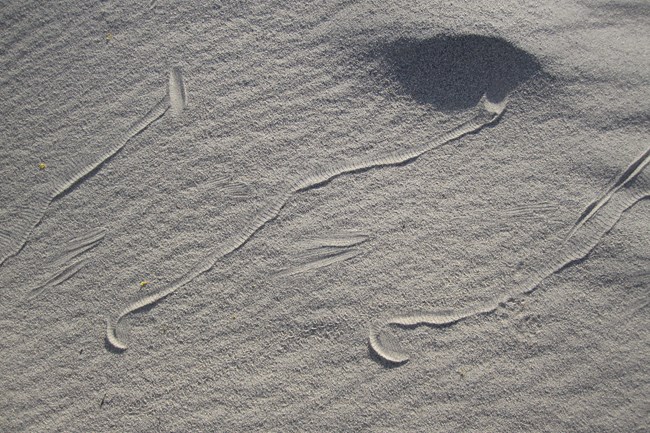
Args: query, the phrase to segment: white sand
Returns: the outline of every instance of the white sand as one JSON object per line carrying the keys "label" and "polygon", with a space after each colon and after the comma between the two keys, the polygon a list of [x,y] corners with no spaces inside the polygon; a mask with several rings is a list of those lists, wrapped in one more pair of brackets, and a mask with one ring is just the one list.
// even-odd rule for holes
{"label": "white sand", "polygon": [[[42,207],[37,197],[124,138],[127,130],[165,96],[171,67],[181,67],[189,102],[181,112],[176,88],[172,109],[134,138],[99,170],[50,204],[22,250],[0,266],[0,431],[379,431],[478,431],[643,431],[648,426],[650,345],[648,303],[650,202],[644,199],[628,210],[585,259],[547,278],[533,293],[511,300],[493,313],[442,328],[393,329],[391,335],[411,357],[401,367],[384,364],[368,347],[369,328],[380,319],[414,310],[475,308],[518,289],[517,278],[556,252],[582,212],[632,160],[647,150],[650,114],[650,7],[639,1],[433,2],[229,2],[208,8],[202,1],[156,1],[136,6],[126,1],[93,3],[9,2],[1,5],[0,231],[28,208]],[[496,124],[430,152],[411,163],[340,176],[321,187],[292,195],[280,213],[238,250],[155,306],[126,316],[119,327],[129,350],[116,352],[105,343],[105,323],[133,300],[166,288],[212,251],[236,237],[288,180],[354,157],[423,146],[465,119],[484,91],[495,100],[510,93],[507,110]],[[288,276],[277,273],[297,264],[306,240],[354,230],[370,235],[351,259]],[[67,241],[102,226],[107,234],[96,246],[64,265]],[[29,291],[80,259],[88,264],[68,279],[31,299]]]}

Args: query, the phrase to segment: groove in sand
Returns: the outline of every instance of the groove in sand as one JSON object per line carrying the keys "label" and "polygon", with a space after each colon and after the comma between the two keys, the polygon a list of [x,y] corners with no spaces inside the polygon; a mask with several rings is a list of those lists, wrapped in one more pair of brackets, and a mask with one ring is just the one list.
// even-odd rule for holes
{"label": "groove in sand", "polygon": [[169,80],[168,91],[170,102],[171,110],[174,115],[178,115],[182,110],[186,108],[188,102],[187,99],[187,94],[183,78],[180,67],[173,67],[170,74]]}
{"label": "groove in sand", "polygon": [[321,237],[308,239],[299,243],[299,247],[309,250],[314,249],[320,249],[328,247],[342,248],[355,246],[365,242],[369,239],[369,235],[365,233],[354,231],[356,232],[344,232],[327,234]]}
{"label": "groove in sand", "polygon": [[155,121],[164,115],[170,107],[170,92],[173,93],[173,102],[176,112],[180,110],[186,106],[186,92],[182,80],[180,69],[174,67],[170,73],[170,88],[162,99],[141,119],[134,123],[118,141],[109,147],[91,163],[75,168],[73,173],[52,186],[49,191],[41,193],[32,201],[37,210],[31,209],[26,215],[22,212],[8,223],[8,228],[3,228],[3,232],[8,232],[9,236],[0,236],[0,266],[10,257],[17,254],[21,250],[33,228],[38,225],[51,202],[62,196],[73,188],[77,184],[91,175],[121,150],[130,140],[143,131]]}
{"label": "groove in sand", "polygon": [[491,103],[484,96],[480,104],[475,108],[473,117],[428,144],[404,151],[391,152],[375,157],[366,157],[334,165],[328,169],[315,173],[311,173],[302,178],[289,182],[288,192],[281,195],[265,209],[259,213],[245,229],[231,241],[216,249],[184,275],[164,289],[157,293],[147,296],[128,305],[112,320],[107,321],[106,339],[111,346],[119,350],[127,350],[127,345],[117,337],[117,327],[122,319],[127,315],[135,311],[152,304],[168,296],[200,275],[210,270],[218,260],[237,250],[267,223],[275,219],[292,194],[323,184],[340,175],[382,166],[399,165],[415,159],[425,153],[470,133],[476,132],[499,118],[505,109],[507,98],[498,104]]}
{"label": "groove in sand", "polygon": [[282,277],[308,272],[335,264],[344,261],[351,259],[361,254],[361,251],[353,249],[346,249],[342,251],[340,249],[333,254],[321,254],[314,259],[305,263],[284,270],[277,273],[276,275]]}
{"label": "groove in sand", "polygon": [[579,218],[572,229],[567,236],[567,239],[571,237],[583,225],[604,205],[608,202],[615,193],[627,183],[640,173],[650,162],[650,147],[645,152],[633,161],[617,178],[611,185],[608,190],[588,205]]}
{"label": "groove in sand", "polygon": [[628,177],[605,202],[598,206],[597,212],[592,213],[590,217],[584,220],[578,230],[574,231],[571,237],[565,241],[560,251],[552,255],[540,269],[531,270],[529,275],[524,275],[522,280],[515,289],[477,308],[424,313],[413,313],[392,317],[371,327],[369,342],[373,351],[385,361],[397,364],[405,363],[410,357],[400,349],[398,344],[391,344],[390,348],[383,345],[381,339],[382,328],[393,325],[404,327],[426,326],[437,327],[451,325],[468,318],[491,313],[506,302],[523,295],[529,294],[536,290],[543,281],[585,257],[595,248],[605,234],[609,232],[620,219],[624,212],[646,197],[650,196],[650,178],[646,172],[637,171],[633,178]]}
{"label": "groove in sand", "polygon": [[67,267],[59,272],[58,272],[53,275],[47,280],[39,286],[31,290],[28,298],[31,299],[41,294],[46,288],[50,287],[54,287],[59,285],[63,283],[79,272],[88,262],[90,258],[85,258],[71,264]]}
{"label": "groove in sand", "polygon": [[106,234],[106,230],[103,228],[95,228],[78,237],[72,239],[66,243],[66,251],[69,252],[82,248],[92,244],[95,244],[100,241],[104,238]]}

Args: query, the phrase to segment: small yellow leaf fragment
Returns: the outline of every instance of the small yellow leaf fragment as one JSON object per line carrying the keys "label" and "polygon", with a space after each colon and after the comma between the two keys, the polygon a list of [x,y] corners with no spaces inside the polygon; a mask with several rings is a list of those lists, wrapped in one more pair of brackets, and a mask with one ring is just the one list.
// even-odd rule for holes
{"label": "small yellow leaf fragment", "polygon": [[466,379],[467,376],[470,371],[471,370],[467,367],[461,367],[457,369],[456,368],[456,372],[460,377],[462,379]]}
{"label": "small yellow leaf fragment", "polygon": [[107,33],[106,38],[107,41],[111,41],[113,38],[113,37],[112,33],[108,32],[110,33]]}
{"label": "small yellow leaf fragment", "polygon": [[140,287],[144,287],[149,284],[149,281],[145,280],[144,280],[139,283],[140,285]]}
{"label": "small yellow leaf fragment", "polygon": [[44,163],[42,162],[38,164],[38,168],[41,170],[43,170],[48,166]]}

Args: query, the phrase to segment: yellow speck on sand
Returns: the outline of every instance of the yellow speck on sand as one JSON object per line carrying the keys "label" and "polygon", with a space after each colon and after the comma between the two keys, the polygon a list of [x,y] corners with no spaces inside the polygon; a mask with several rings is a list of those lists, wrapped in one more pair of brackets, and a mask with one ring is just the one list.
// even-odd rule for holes
{"label": "yellow speck on sand", "polygon": [[113,37],[112,33],[107,33],[106,38],[107,41],[111,41],[113,38]]}
{"label": "yellow speck on sand", "polygon": [[465,379],[470,371],[471,370],[467,367],[461,367],[457,369],[456,372],[460,377],[461,379]]}
{"label": "yellow speck on sand", "polygon": [[42,162],[38,164],[38,168],[41,170],[43,170],[48,166],[44,163]]}
{"label": "yellow speck on sand", "polygon": [[140,285],[140,287],[144,287],[149,284],[149,281],[145,280],[144,280],[139,283]]}

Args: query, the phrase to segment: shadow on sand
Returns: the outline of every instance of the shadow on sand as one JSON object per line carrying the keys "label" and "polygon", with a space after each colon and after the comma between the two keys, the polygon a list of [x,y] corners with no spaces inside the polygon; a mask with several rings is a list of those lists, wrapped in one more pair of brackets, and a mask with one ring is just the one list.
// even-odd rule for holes
{"label": "shadow on sand", "polygon": [[376,47],[372,55],[382,61],[387,75],[398,82],[405,92],[413,97],[419,103],[430,104],[436,108],[445,111],[466,109],[476,105],[483,94],[487,94],[489,100],[496,102],[501,100],[521,83],[530,78],[542,69],[534,56],[499,38],[474,35],[450,36],[442,35],[436,37],[422,40],[410,39],[401,39]]}

